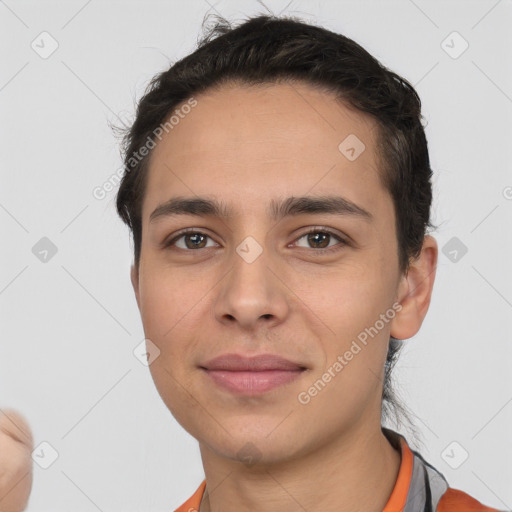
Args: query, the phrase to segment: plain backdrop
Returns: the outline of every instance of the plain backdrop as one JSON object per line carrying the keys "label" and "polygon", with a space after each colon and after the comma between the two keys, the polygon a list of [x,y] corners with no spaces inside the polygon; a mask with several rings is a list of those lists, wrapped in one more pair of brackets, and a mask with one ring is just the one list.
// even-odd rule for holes
{"label": "plain backdrop", "polygon": [[[25,415],[34,430],[35,444],[50,458],[53,449],[59,456],[46,470],[36,464],[28,512],[172,511],[193,493],[204,476],[197,443],[174,419],[158,395],[148,370],[132,353],[145,337],[128,275],[133,253],[128,231],[114,213],[115,189],[99,200],[92,195],[121,167],[118,144],[108,123],[133,119],[134,107],[150,78],[193,50],[206,12],[216,12],[236,23],[256,13],[292,14],[353,38],[387,66],[413,83],[422,99],[434,179],[435,200],[432,211],[440,253],[431,307],[419,333],[408,341],[395,372],[401,395],[412,411],[423,442],[420,453],[444,474],[451,485],[498,509],[512,509],[512,380],[511,375],[512,255],[512,130],[512,5],[509,0],[453,1],[348,1],[250,0],[140,1],[71,0],[66,2],[6,0],[0,2],[0,151],[1,167],[0,200],[1,251],[0,272],[0,407],[14,407]],[[446,451],[459,460],[468,457],[456,470],[447,462]],[[47,250],[47,261],[41,261],[38,251]]]}

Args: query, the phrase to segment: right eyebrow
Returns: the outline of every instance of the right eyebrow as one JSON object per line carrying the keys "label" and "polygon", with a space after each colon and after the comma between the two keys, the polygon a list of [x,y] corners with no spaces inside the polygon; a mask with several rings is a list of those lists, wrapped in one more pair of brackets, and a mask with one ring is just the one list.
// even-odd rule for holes
{"label": "right eyebrow", "polygon": [[232,211],[226,204],[219,201],[200,197],[193,198],[175,197],[160,205],[151,213],[149,220],[150,223],[161,217],[180,215],[212,216],[227,219],[232,216]]}

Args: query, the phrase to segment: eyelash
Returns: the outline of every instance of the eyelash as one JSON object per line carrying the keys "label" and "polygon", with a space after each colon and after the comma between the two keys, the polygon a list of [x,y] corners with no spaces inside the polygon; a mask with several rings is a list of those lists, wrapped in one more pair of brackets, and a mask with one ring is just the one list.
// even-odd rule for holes
{"label": "eyelash", "polygon": [[[320,233],[329,235],[337,239],[340,243],[332,247],[321,249],[309,248],[316,253],[320,252],[324,254],[329,254],[341,250],[344,246],[349,245],[348,241],[338,235],[329,229],[314,227],[300,235],[295,241],[295,242],[308,235],[309,234],[316,234]],[[196,234],[204,235],[211,239],[211,237],[205,233],[196,230],[191,227],[180,232],[170,240],[168,242],[164,242],[163,247],[165,248],[169,248],[177,241],[187,235]],[[188,252],[195,252],[202,249],[185,249],[177,248],[180,250]]]}

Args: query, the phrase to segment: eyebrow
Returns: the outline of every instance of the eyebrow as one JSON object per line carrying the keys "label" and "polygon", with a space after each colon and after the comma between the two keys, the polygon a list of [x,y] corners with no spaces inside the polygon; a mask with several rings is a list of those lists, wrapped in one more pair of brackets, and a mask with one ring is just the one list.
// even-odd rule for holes
{"label": "eyebrow", "polygon": [[[354,216],[369,222],[373,221],[373,215],[362,207],[341,196],[306,196],[296,197],[292,196],[282,200],[271,200],[267,211],[272,219],[277,221],[289,216],[295,216],[303,214],[324,214]],[[224,202],[204,197],[175,197],[160,205],[152,212],[149,219],[150,223],[159,218],[180,215],[190,215],[216,217],[227,220],[233,217],[233,210]]]}

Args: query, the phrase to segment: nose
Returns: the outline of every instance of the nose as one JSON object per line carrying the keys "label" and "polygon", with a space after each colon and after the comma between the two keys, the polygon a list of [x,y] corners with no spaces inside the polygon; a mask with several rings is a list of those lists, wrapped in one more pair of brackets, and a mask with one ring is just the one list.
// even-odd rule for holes
{"label": "nose", "polygon": [[214,314],[218,321],[229,325],[236,323],[241,328],[248,331],[255,330],[262,322],[267,328],[278,324],[283,321],[288,313],[287,289],[282,279],[278,276],[264,250],[258,258],[251,262],[247,261],[236,253],[234,255],[232,268],[220,283],[218,295],[213,306]]}

